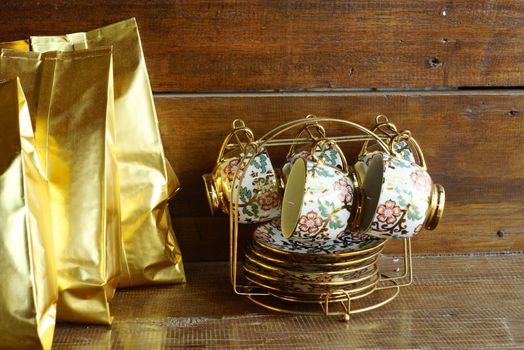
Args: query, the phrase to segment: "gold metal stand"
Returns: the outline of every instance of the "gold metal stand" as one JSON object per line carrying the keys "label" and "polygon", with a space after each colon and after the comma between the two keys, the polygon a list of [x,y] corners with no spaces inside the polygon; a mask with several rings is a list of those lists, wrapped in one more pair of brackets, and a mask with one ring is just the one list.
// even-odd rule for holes
{"label": "gold metal stand", "polygon": [[[392,300],[399,294],[400,288],[411,285],[412,279],[411,239],[404,240],[404,270],[401,275],[393,277],[387,276],[380,273],[377,262],[380,254],[376,254],[374,268],[371,274],[376,278],[345,281],[344,286],[339,289],[330,289],[322,299],[318,299],[297,295],[283,295],[249,281],[239,283],[238,220],[240,185],[231,189],[237,191],[235,196],[231,194],[228,198],[237,198],[229,203],[230,259],[230,278],[233,289],[236,294],[246,296],[252,301],[261,306],[274,311],[305,315],[342,315],[345,320],[349,320],[351,314],[369,311],[384,305]],[[358,124],[344,120],[309,115],[305,118],[283,124],[273,129],[255,141],[242,142],[237,137],[237,144],[229,144],[225,141],[222,147],[221,154],[227,149],[237,148],[242,150],[242,156],[239,164],[245,164],[245,169],[249,166],[259,150],[279,146],[286,146],[310,143],[312,138],[279,138],[279,136],[294,128],[303,127],[307,125],[325,123],[338,124],[338,130],[345,128],[356,130],[357,134],[351,134],[330,138],[338,143],[351,142],[365,142],[374,141],[385,153],[390,153],[388,145],[384,142],[385,136],[381,136]],[[234,176],[241,183],[245,175],[239,165]],[[245,128],[244,122],[236,119],[233,124],[235,130]],[[361,254],[357,252],[346,260],[362,258],[365,253]],[[358,284],[358,288],[353,287],[353,283]]]}

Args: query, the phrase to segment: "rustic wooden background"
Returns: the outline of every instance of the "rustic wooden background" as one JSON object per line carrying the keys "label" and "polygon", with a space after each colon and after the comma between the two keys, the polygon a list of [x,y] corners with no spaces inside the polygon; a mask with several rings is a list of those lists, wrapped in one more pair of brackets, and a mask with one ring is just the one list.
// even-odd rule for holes
{"label": "rustic wooden background", "polygon": [[[433,178],[447,188],[447,202],[443,221],[436,231],[421,233],[414,241],[414,254],[447,254],[489,252],[524,252],[524,90],[520,89],[524,84],[524,4],[517,0],[491,1],[415,1],[399,0],[392,2],[377,0],[347,1],[128,1],[110,0],[41,2],[21,0],[1,2],[0,41],[10,41],[33,35],[53,35],[88,30],[131,17],[137,17],[156,101],[167,156],[171,160],[183,186],[173,203],[174,224],[186,261],[224,260],[227,256],[226,216],[210,217],[200,175],[211,170],[220,144],[233,119],[241,118],[259,135],[282,122],[310,114],[348,119],[371,127],[376,114],[385,114],[402,129],[410,129],[423,147]],[[399,253],[400,244],[389,244],[388,252]]]}

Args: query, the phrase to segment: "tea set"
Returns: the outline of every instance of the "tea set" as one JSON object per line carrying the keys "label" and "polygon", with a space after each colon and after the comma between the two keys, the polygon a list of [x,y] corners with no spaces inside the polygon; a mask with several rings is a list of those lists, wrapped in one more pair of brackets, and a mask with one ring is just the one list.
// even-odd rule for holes
{"label": "tea set", "polygon": [[445,192],[442,185],[434,183],[429,173],[420,147],[409,131],[401,131],[384,116],[378,115],[373,131],[388,147],[380,149],[370,140],[364,141],[356,163],[350,166],[335,137],[327,138],[325,127],[313,119],[304,125],[293,138],[305,145],[296,148],[298,142],[292,144],[281,167],[275,167],[266,148],[258,144],[252,131],[240,120],[233,122],[233,129],[225,138],[213,171],[203,176],[208,200],[212,213],[219,211],[230,214],[235,208],[239,224],[257,224],[251,244],[247,249],[243,267],[246,279],[252,283],[262,287],[276,297],[288,300],[317,301],[327,293],[335,292],[332,297],[336,298],[340,290],[364,293],[378,277],[377,260],[387,239],[406,239],[416,235],[424,228],[431,230],[436,228],[442,216],[445,202]]}

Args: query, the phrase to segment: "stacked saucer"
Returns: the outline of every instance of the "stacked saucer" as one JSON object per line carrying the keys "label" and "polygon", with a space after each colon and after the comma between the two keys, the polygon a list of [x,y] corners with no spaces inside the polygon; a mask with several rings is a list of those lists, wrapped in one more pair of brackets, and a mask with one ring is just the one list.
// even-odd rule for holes
{"label": "stacked saucer", "polygon": [[345,231],[339,234],[336,238],[318,244],[283,237],[279,218],[270,222],[262,224],[255,230],[252,244],[248,247],[244,261],[244,268],[245,276],[250,282],[263,288],[275,297],[289,301],[306,302],[315,303],[324,300],[328,295],[331,301],[344,300],[349,294],[353,298],[363,297],[373,292],[379,279],[377,260],[384,246],[385,240],[362,234]]}

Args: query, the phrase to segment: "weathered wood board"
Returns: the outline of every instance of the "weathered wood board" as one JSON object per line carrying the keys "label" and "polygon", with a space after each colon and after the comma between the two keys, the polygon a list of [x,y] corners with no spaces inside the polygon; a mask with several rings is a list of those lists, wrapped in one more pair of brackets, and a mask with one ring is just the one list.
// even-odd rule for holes
{"label": "weathered wood board", "polygon": [[[524,251],[524,216],[521,211],[524,204],[524,93],[517,91],[460,91],[455,92],[356,93],[258,94],[229,96],[215,95],[160,96],[156,99],[166,152],[182,182],[182,188],[173,201],[174,222],[178,237],[187,260],[202,260],[225,259],[228,253],[227,220],[225,216],[210,217],[201,175],[212,170],[222,139],[231,127],[230,123],[236,118],[242,118],[258,137],[280,123],[304,116],[311,113],[354,121],[368,127],[373,127],[375,115],[385,113],[401,129],[410,129],[425,153],[430,173],[435,181],[444,185],[447,192],[447,202],[443,220],[437,230],[423,232],[414,239],[414,254],[439,254],[473,252],[509,252]],[[269,150],[277,167],[282,165],[282,156],[288,149],[284,147]],[[360,145],[346,145],[342,148],[353,162]],[[342,130],[336,125],[327,126],[328,135],[339,135],[352,130]],[[389,244],[391,253],[399,253],[400,244]],[[244,228],[244,236],[249,236],[251,228]]]}
{"label": "weathered wood board", "polygon": [[522,56],[524,29],[524,7],[519,0],[492,1],[446,0],[430,1],[337,0],[273,1],[211,1],[207,0],[189,1],[160,0],[150,1],[132,1],[82,0],[56,1],[3,0],[0,6],[0,41],[9,41],[33,35],[54,35],[87,30],[135,16],[139,24],[154,91],[213,91],[364,88],[408,88],[486,86],[522,86],[524,82],[524,60]]}

